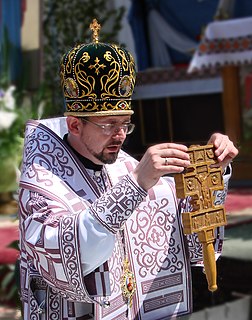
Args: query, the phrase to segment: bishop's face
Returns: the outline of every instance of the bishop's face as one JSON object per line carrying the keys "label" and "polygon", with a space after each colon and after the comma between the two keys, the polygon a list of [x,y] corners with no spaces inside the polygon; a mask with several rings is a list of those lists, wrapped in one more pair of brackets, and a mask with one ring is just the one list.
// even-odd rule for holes
{"label": "bishop's face", "polygon": [[115,162],[119,152],[125,140],[127,132],[132,129],[130,122],[130,116],[109,116],[93,117],[79,118],[69,117],[71,121],[70,121],[77,129],[77,136],[74,130],[74,139],[69,139],[70,144],[82,155],[97,164],[110,164]]}

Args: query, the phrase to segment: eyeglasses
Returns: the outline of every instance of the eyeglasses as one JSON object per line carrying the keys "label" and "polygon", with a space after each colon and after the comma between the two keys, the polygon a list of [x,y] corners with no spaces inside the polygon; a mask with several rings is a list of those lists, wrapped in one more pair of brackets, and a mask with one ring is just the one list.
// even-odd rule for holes
{"label": "eyeglasses", "polygon": [[124,132],[124,133],[128,135],[132,133],[135,127],[135,124],[131,123],[121,124],[120,125],[114,124],[98,124],[94,122],[88,120],[84,118],[80,118],[81,120],[94,125],[98,127],[102,130],[105,135],[109,135],[117,133],[122,129]]}

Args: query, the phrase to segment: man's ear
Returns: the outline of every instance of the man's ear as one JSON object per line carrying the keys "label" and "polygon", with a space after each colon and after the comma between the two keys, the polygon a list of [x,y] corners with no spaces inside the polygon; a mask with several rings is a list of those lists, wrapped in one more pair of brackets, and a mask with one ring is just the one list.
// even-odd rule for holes
{"label": "man's ear", "polygon": [[68,128],[68,130],[71,134],[75,135],[79,135],[81,131],[81,119],[77,118],[78,117],[68,116],[66,119],[67,124]]}

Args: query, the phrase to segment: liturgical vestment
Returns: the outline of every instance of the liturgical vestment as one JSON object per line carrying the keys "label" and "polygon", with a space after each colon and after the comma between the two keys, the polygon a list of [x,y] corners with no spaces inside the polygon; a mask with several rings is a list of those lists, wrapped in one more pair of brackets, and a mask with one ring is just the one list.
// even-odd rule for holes
{"label": "liturgical vestment", "polygon": [[[185,209],[187,203],[176,198],[174,179],[168,176],[162,178],[148,193],[139,186],[132,175],[132,172],[138,162],[122,150],[114,164],[105,165],[99,170],[87,169],[63,138],[67,131],[64,117],[40,121],[31,120],[27,123],[19,194],[20,214],[20,259],[21,297],[24,308],[24,320],[37,319],[41,320],[58,319],[80,320],[85,319],[106,320],[119,319],[149,320],[166,319],[192,312],[191,264],[201,263],[202,257],[201,246],[196,236],[184,236],[181,221],[181,211]],[[128,266],[133,275],[136,289],[131,302],[123,297],[121,284],[125,270],[123,264],[128,258]],[[216,257],[220,254],[223,231],[218,228],[215,241]],[[222,202],[225,197],[226,191],[216,194],[217,201]],[[225,175],[226,185],[230,175]]]}

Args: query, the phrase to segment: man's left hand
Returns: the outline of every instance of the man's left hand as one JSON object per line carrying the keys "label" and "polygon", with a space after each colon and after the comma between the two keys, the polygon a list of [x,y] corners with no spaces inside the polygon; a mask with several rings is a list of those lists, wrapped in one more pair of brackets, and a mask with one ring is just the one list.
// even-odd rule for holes
{"label": "man's left hand", "polygon": [[228,136],[220,133],[214,133],[210,138],[208,142],[208,144],[213,144],[215,148],[215,154],[218,160],[219,164],[223,169],[231,163],[234,158],[238,155],[238,150],[234,145],[234,143],[230,140]]}

